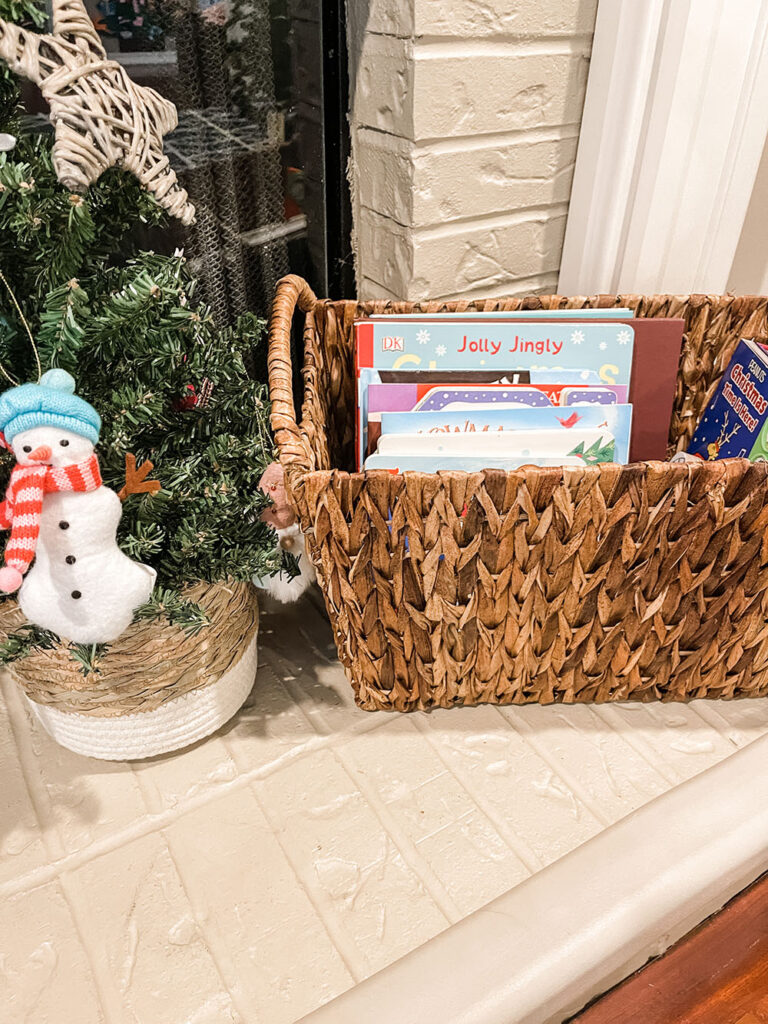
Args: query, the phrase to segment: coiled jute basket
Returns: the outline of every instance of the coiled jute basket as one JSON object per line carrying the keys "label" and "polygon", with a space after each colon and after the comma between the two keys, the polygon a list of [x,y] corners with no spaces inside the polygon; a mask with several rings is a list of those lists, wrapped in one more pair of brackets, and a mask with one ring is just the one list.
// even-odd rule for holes
{"label": "coiled jute basket", "polygon": [[[422,473],[354,472],[355,385],[351,329],[354,318],[390,312],[630,307],[638,317],[684,317],[686,329],[670,433],[670,451],[684,449],[739,338],[767,338],[768,298],[692,295],[563,297],[545,296],[485,301],[417,304],[318,300],[304,281],[292,275],[279,282],[271,319],[269,364],[272,422],[288,486],[326,602],[341,659],[362,708],[405,711],[468,704],[712,698],[765,695],[768,684],[768,465],[738,459],[692,464],[647,463],[506,471]],[[296,307],[304,313],[302,418],[297,424],[292,395],[291,324]]]}
{"label": "coiled jute basket", "polygon": [[[213,732],[239,709],[253,686],[256,668],[259,613],[256,592],[250,584],[229,582],[216,584],[195,584],[185,594],[204,608],[210,622],[195,635],[187,635],[181,628],[162,621],[134,623],[111,645],[99,663],[99,671],[84,675],[64,644],[35,652],[11,665],[10,670],[44,727],[59,743],[79,753],[110,760],[134,759],[164,753],[190,744]],[[0,629],[6,635],[25,621],[15,601],[5,601],[0,607]]]}

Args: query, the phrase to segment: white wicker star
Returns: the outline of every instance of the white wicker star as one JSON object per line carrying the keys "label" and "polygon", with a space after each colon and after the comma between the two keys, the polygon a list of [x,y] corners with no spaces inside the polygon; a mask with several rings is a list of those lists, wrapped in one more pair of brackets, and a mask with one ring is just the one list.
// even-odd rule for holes
{"label": "white wicker star", "polygon": [[108,58],[81,0],[53,0],[53,33],[46,35],[34,33],[0,19],[0,58],[6,61],[12,70],[38,84],[50,107],[55,133],[53,163],[60,182],[74,191],[83,191],[109,167],[117,164],[132,172],[166,210],[185,224],[194,223],[194,209],[163,152],[162,137],[176,127],[178,120],[175,106],[151,89],[135,85],[120,64]]}

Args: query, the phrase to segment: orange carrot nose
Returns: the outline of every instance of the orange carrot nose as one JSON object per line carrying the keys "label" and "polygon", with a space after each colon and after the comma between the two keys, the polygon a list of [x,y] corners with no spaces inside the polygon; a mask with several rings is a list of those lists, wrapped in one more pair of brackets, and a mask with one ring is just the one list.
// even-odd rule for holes
{"label": "orange carrot nose", "polygon": [[27,457],[32,461],[37,461],[46,462],[50,460],[52,456],[52,450],[50,446],[42,445],[33,450]]}

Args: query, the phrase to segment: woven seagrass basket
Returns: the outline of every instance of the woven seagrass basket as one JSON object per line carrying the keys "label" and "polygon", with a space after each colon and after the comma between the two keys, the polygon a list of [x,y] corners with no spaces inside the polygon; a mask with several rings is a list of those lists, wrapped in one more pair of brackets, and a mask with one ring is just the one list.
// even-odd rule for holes
{"label": "woven seagrass basket", "polygon": [[[717,296],[540,296],[479,302],[390,303],[317,300],[304,280],[291,275],[278,284],[270,328],[269,372],[273,427],[288,485],[326,601],[340,657],[362,708],[404,711],[471,704],[715,698],[765,695],[768,687],[768,465],[736,459],[688,464],[654,462],[574,468],[530,468],[513,471],[419,473],[353,472],[355,393],[351,329],[354,318],[390,312],[629,307],[643,317],[683,317],[686,327],[670,434],[670,451],[684,449],[739,338],[768,337],[768,298]],[[303,414],[298,424],[293,405],[290,332],[296,306],[304,313]]]}
{"label": "woven seagrass basket", "polygon": [[[59,743],[79,753],[110,760],[134,759],[160,754],[189,745],[216,730],[240,708],[252,688],[256,670],[259,613],[256,592],[249,583],[195,584],[186,595],[205,609],[210,623],[195,635],[187,635],[181,628],[162,621],[133,623],[108,649],[99,664],[99,672],[84,675],[63,643],[50,650],[40,650],[11,665],[11,672],[43,726]],[[5,601],[0,608],[0,631],[6,634],[26,621],[15,601]]]}

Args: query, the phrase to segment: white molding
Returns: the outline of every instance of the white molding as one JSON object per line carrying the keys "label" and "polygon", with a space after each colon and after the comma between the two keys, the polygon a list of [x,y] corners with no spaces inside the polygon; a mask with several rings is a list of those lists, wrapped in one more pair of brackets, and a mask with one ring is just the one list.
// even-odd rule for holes
{"label": "white molding", "polygon": [[601,0],[600,4],[559,285],[562,293],[725,291],[768,130],[768,0],[621,0]]}

